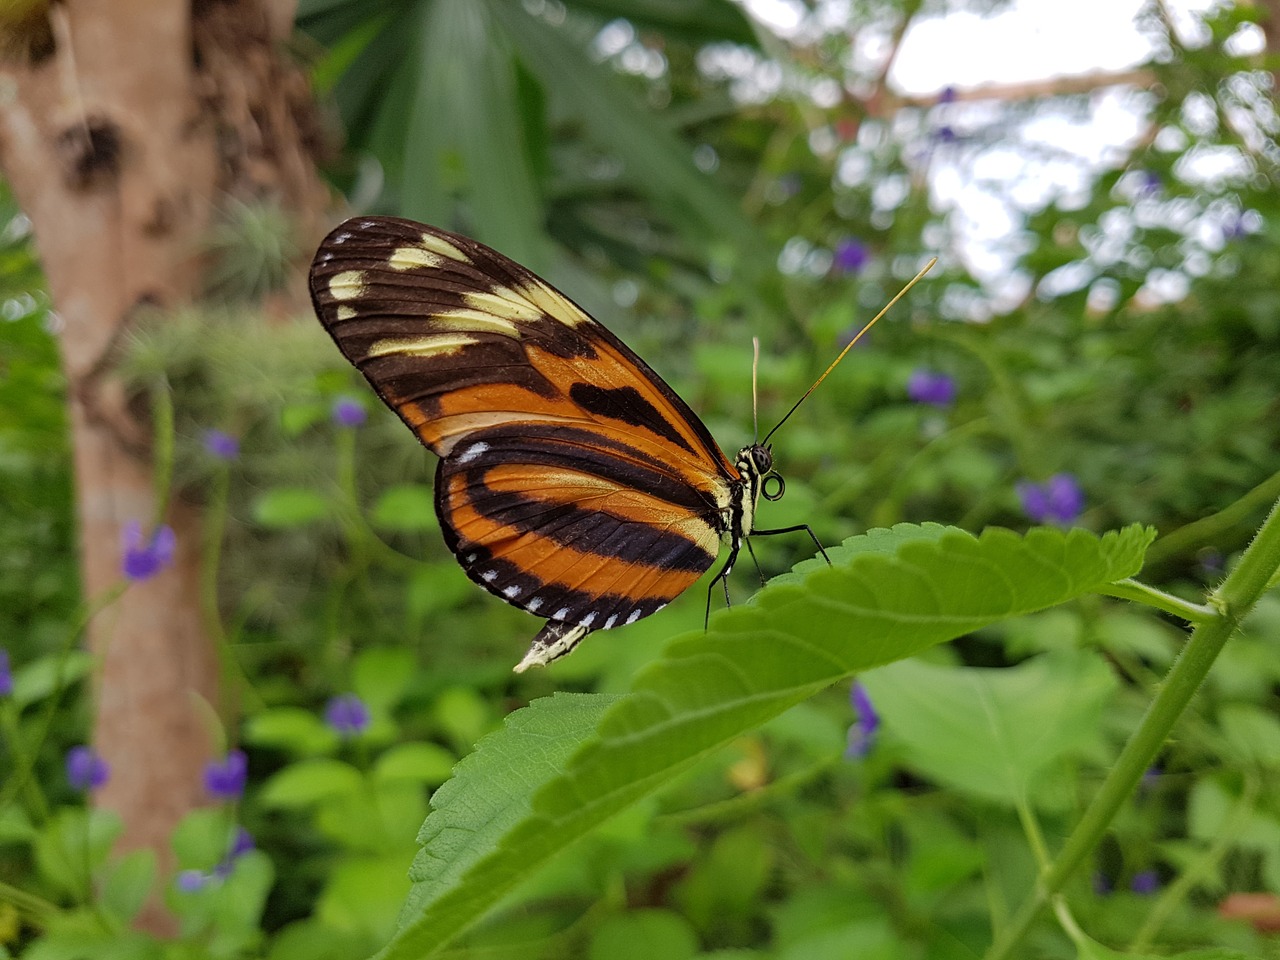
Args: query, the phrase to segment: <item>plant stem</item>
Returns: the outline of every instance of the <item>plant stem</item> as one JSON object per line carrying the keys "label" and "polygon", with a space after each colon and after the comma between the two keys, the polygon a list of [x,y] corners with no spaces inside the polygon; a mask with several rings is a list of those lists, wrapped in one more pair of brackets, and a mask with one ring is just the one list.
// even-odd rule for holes
{"label": "plant stem", "polygon": [[50,919],[59,912],[57,905],[40,897],[4,882],[0,882],[0,903],[7,903],[16,908],[22,916],[23,920],[40,929],[44,928]]}
{"label": "plant stem", "polygon": [[1280,567],[1280,502],[1276,503],[1234,570],[1209,600],[1215,616],[1198,624],[1137,728],[1080,820],[1051,865],[1043,871],[1033,894],[1025,901],[985,956],[985,960],[1000,960],[1012,956],[1044,906],[1050,902],[1102,838],[1120,808],[1138,784],[1224,646]]}
{"label": "plant stem", "polygon": [[1181,555],[1193,547],[1206,543],[1237,526],[1262,505],[1280,498],[1280,472],[1277,472],[1220,511],[1197,520],[1169,533],[1152,544],[1146,555],[1145,562],[1148,567],[1159,565]]}
{"label": "plant stem", "polygon": [[1106,595],[1145,604],[1193,623],[1202,623],[1210,620],[1217,615],[1215,610],[1210,606],[1192,603],[1130,578],[1113,583],[1099,591]]}
{"label": "plant stem", "polygon": [[1151,945],[1151,941],[1172,913],[1183,903],[1190,892],[1223,858],[1253,811],[1259,791],[1259,777],[1253,771],[1245,775],[1244,789],[1241,797],[1208,850],[1184,869],[1176,879],[1162,893],[1126,949],[1128,953],[1143,954]]}

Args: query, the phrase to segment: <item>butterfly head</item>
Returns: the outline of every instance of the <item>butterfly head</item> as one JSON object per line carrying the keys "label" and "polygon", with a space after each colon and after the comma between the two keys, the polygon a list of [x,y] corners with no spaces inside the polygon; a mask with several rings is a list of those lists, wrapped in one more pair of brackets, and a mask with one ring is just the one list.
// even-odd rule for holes
{"label": "butterfly head", "polygon": [[740,450],[736,462],[739,472],[744,477],[753,505],[760,494],[772,502],[781,498],[785,491],[785,481],[774,467],[771,445],[756,443]]}

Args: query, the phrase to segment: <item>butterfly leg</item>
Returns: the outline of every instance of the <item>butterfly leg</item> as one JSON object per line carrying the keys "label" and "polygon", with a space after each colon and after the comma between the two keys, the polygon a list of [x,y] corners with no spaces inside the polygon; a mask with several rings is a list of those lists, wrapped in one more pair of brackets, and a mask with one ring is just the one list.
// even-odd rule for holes
{"label": "butterfly leg", "polygon": [[766,579],[755,555],[749,538],[744,538],[749,554],[756,568],[762,586],[766,585]]}
{"label": "butterfly leg", "polygon": [[731,606],[728,584],[728,577],[732,570],[740,549],[739,543],[735,541],[725,564],[708,585],[706,611],[704,619],[704,629],[708,627],[713,592],[717,582],[722,583],[725,595],[726,606]]}
{"label": "butterfly leg", "polygon": [[520,663],[514,668],[514,672],[522,673],[532,666],[543,666],[571,652],[591,630],[581,624],[568,624],[550,619],[543,628],[535,637],[527,653]]}
{"label": "butterfly leg", "polygon": [[800,524],[789,527],[765,530],[756,529],[751,531],[753,536],[767,536],[795,532],[803,530],[809,535],[818,550],[829,565],[831,561],[819,539],[808,524]]}

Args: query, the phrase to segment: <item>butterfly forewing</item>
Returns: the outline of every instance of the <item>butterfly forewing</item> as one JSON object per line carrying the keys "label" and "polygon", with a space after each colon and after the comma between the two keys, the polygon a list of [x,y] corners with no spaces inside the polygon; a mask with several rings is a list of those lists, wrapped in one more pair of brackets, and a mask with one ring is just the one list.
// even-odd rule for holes
{"label": "butterfly forewing", "polygon": [[310,282],[317,315],[345,354],[430,449],[442,457],[436,480],[436,505],[448,544],[470,577],[507,601],[551,620],[599,629],[627,623],[653,612],[690,585],[714,560],[738,473],[691,410],[638,356],[567,298],[520,265],[473,240],[406,220],[359,217],[340,226],[320,245]]}

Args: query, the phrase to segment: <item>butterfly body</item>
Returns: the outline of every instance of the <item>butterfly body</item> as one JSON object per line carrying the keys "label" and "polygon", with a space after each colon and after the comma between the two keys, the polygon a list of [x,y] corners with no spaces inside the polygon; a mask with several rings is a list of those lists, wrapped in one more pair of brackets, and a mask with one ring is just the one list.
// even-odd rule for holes
{"label": "butterfly body", "polygon": [[[400,218],[360,217],[340,225],[322,242],[311,270],[311,292],[317,315],[338,346],[428,448],[441,458],[436,471],[435,506],[447,545],[471,579],[502,599],[548,621],[517,670],[561,657],[591,631],[629,624],[658,611],[696,581],[715,561],[722,539],[729,543],[729,559],[712,584],[725,579],[745,539],[753,530],[759,496],[775,499],[782,493],[769,448],[753,443],[730,462],[693,411],[641,358],[569,299],[522,266],[471,239]],[[778,480],[777,494],[764,491],[770,478]]]}

